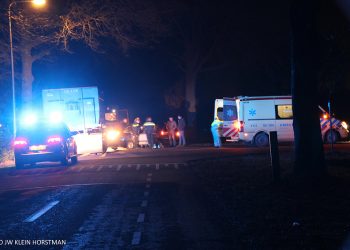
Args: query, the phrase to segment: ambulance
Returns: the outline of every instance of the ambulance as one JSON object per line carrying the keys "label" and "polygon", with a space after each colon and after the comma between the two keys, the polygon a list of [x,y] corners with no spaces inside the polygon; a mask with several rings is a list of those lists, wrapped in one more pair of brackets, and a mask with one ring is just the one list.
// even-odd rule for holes
{"label": "ambulance", "polygon": [[[239,131],[234,133],[234,137],[236,141],[250,142],[258,146],[267,146],[269,143],[269,131],[277,131],[279,141],[294,141],[293,123],[292,100],[291,96],[257,96],[253,97],[243,96],[233,98],[226,98],[222,99],[222,108],[218,107],[216,111],[217,116],[223,121],[222,135],[225,136],[225,131]],[[323,141],[327,143],[334,142],[347,139],[349,135],[348,125],[333,117],[331,122],[328,113],[320,106],[320,123]],[[220,118],[220,113],[217,111],[222,111],[222,118]],[[229,117],[225,112],[233,115]],[[332,133],[329,125],[332,124]]]}

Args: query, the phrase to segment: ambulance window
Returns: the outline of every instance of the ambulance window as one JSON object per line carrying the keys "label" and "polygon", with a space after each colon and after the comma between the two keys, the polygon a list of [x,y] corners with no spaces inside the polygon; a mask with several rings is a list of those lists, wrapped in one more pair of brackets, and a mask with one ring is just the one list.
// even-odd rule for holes
{"label": "ambulance window", "polygon": [[223,120],[223,107],[219,107],[218,109],[217,107],[217,115],[220,120]]}
{"label": "ambulance window", "polygon": [[293,119],[293,116],[292,105],[276,105],[276,119]]}

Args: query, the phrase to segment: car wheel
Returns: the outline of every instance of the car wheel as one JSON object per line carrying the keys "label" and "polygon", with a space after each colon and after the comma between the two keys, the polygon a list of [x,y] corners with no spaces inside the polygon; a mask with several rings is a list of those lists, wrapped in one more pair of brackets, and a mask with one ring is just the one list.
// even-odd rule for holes
{"label": "car wheel", "polygon": [[15,165],[16,169],[22,169],[24,166],[24,162],[16,158],[15,159]]}
{"label": "car wheel", "polygon": [[75,165],[76,163],[77,165],[78,160],[78,156],[76,155],[72,157],[71,158],[71,164]]}
{"label": "car wheel", "polygon": [[254,140],[254,144],[258,147],[263,147],[268,146],[269,142],[269,138],[267,134],[263,132],[260,133],[259,133],[255,136]]}
{"label": "car wheel", "polygon": [[103,143],[102,148],[102,153],[106,153],[108,148],[108,146],[107,145]]}
{"label": "car wheel", "polygon": [[333,131],[329,130],[326,134],[325,138],[325,142],[329,144],[332,143],[336,143],[339,139],[338,133],[336,131],[332,130]]}
{"label": "car wheel", "polygon": [[66,166],[68,166],[69,162],[68,154],[66,152],[65,155],[61,160],[61,165]]}

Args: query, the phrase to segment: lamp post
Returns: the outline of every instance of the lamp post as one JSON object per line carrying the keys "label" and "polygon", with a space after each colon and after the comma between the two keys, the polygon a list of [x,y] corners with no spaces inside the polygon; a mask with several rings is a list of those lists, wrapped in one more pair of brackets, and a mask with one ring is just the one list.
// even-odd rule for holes
{"label": "lamp post", "polygon": [[24,3],[28,2],[33,4],[33,6],[41,7],[42,6],[46,4],[46,0],[30,0],[26,1],[14,1],[10,3],[8,8],[9,28],[10,48],[11,69],[11,73],[12,91],[12,102],[13,122],[13,137],[15,137],[17,128],[16,123],[17,123],[16,118],[16,98],[15,85],[14,66],[13,45],[12,23],[11,10],[12,6],[16,4],[17,3]]}

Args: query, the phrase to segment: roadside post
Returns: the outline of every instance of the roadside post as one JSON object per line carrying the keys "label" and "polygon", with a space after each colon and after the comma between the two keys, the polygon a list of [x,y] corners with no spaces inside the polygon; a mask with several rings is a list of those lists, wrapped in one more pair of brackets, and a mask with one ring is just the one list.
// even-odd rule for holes
{"label": "roadside post", "polygon": [[330,133],[331,141],[330,139],[331,147],[331,153],[333,154],[334,149],[333,148],[333,131],[332,116],[331,104],[331,100],[329,99],[328,103],[329,115],[330,129]]}
{"label": "roadside post", "polygon": [[270,139],[270,152],[271,162],[273,173],[273,181],[276,183],[280,181],[280,166],[279,151],[278,146],[277,131],[270,131],[269,135]]}

